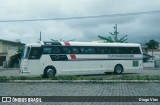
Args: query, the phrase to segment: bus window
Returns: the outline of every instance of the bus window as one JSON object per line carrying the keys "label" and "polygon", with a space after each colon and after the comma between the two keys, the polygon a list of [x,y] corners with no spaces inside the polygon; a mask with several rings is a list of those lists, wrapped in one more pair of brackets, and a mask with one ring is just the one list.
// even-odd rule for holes
{"label": "bus window", "polygon": [[82,54],[87,54],[87,50],[86,47],[80,47],[80,50]]}
{"label": "bus window", "polygon": [[58,46],[44,46],[43,49],[43,53],[46,54],[60,54],[61,52],[60,47]]}
{"label": "bus window", "polygon": [[80,53],[78,47],[71,47],[72,54],[79,54]]}
{"label": "bus window", "polygon": [[80,50],[82,54],[96,54],[96,48],[92,47],[80,47]]}
{"label": "bus window", "polygon": [[96,52],[94,48],[93,47],[89,47],[88,50],[88,54],[95,54]]}
{"label": "bus window", "polygon": [[56,46],[52,47],[52,53],[55,54],[61,54],[61,52],[60,47]]}
{"label": "bus window", "polygon": [[118,49],[119,51],[118,47],[109,47],[109,54],[118,54]]}
{"label": "bus window", "polygon": [[52,48],[50,47],[44,47],[43,49],[43,53],[46,54],[51,54],[52,52]]}
{"label": "bus window", "polygon": [[97,47],[98,53],[99,54],[112,54],[113,48],[111,47],[99,47],[98,49]]}
{"label": "bus window", "polygon": [[129,54],[128,49],[128,47],[119,47],[119,49],[118,53],[121,54]]}
{"label": "bus window", "polygon": [[97,50],[98,54],[105,54],[105,51],[103,47],[97,47]]}
{"label": "bus window", "polygon": [[141,52],[139,48],[140,47],[120,47],[119,49],[119,53],[122,54],[141,54]]}
{"label": "bus window", "polygon": [[62,47],[63,53],[66,54],[71,54],[71,52],[70,47]]}
{"label": "bus window", "polygon": [[26,47],[24,51],[23,58],[24,59],[28,59],[30,51],[30,47]]}
{"label": "bus window", "polygon": [[134,47],[134,53],[137,54],[141,54],[140,48],[138,47]]}
{"label": "bus window", "polygon": [[41,48],[42,47],[32,47],[30,52],[29,59],[40,59],[41,55],[41,51],[42,53]]}

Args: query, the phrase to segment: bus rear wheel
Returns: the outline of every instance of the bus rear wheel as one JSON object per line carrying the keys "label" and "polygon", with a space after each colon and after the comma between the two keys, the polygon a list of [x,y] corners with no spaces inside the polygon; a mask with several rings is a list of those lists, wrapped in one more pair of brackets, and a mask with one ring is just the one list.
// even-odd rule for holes
{"label": "bus rear wheel", "polygon": [[51,67],[46,67],[44,71],[44,77],[46,77],[46,78],[55,76],[56,72],[55,68]]}
{"label": "bus rear wheel", "polygon": [[122,65],[119,64],[115,66],[114,71],[115,74],[122,74],[123,70],[123,69]]}

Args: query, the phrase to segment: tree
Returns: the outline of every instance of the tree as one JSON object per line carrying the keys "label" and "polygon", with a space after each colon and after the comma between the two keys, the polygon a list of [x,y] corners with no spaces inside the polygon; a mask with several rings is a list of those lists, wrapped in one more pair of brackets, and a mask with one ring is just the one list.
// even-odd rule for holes
{"label": "tree", "polygon": [[156,41],[152,39],[153,40],[149,40],[149,42],[146,42],[146,45],[148,49],[158,49],[159,47],[159,43]]}
{"label": "tree", "polygon": [[17,52],[16,54],[11,56],[10,59],[10,61],[9,66],[12,67],[19,67],[19,60],[21,59],[23,51],[23,48],[19,48],[18,47]]}
{"label": "tree", "polygon": [[146,45],[148,49],[152,49],[152,61],[153,59],[153,49],[158,49],[159,47],[159,43],[156,41],[152,39],[153,40],[149,40],[149,42],[146,42]]}
{"label": "tree", "polygon": [[[127,36],[127,35],[122,36],[124,37],[118,38],[119,31],[118,33],[117,30],[117,23],[116,26],[113,28],[115,29],[114,33],[108,32],[112,35],[107,37],[106,37],[99,35],[97,36],[102,40],[104,41],[102,42],[108,43],[109,42],[114,43],[112,42],[126,43],[128,39]],[[113,39],[112,37],[113,35]]]}

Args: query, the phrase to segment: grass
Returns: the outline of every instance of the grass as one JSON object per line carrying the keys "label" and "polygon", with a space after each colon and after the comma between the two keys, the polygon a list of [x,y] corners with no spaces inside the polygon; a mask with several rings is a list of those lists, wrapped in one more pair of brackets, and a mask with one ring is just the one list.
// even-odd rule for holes
{"label": "grass", "polygon": [[104,78],[100,77],[93,77],[79,76],[59,76],[48,78],[43,78],[40,76],[31,77],[29,76],[0,76],[0,82],[6,82],[10,80],[101,80]]}
{"label": "grass", "polygon": [[114,76],[111,78],[100,77],[99,75],[99,77],[87,76],[59,76],[48,78],[43,78],[40,76],[31,77],[27,76],[0,76],[0,82],[6,82],[10,80],[160,80],[160,76],[158,75],[151,76],[147,75],[143,76],[136,75],[138,76],[130,76],[123,75],[119,76]]}

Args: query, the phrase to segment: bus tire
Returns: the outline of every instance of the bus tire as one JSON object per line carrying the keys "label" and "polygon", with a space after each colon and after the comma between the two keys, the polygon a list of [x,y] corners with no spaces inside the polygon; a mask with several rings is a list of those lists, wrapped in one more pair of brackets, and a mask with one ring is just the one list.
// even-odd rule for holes
{"label": "bus tire", "polygon": [[44,77],[46,77],[46,78],[55,76],[56,73],[56,69],[54,67],[50,66],[49,66],[45,68],[44,71]]}
{"label": "bus tire", "polygon": [[122,74],[123,70],[123,66],[121,64],[117,64],[114,69],[114,73],[117,74]]}

